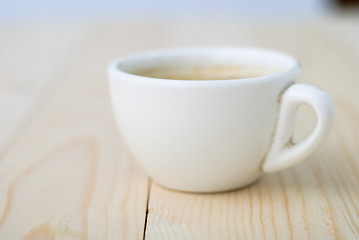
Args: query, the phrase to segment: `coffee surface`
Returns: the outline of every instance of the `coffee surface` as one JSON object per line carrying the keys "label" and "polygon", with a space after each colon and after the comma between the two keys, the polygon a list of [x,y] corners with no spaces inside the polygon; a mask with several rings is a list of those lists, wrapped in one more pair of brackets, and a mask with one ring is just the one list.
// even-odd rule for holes
{"label": "coffee surface", "polygon": [[273,74],[280,72],[280,70],[268,67],[257,66],[247,65],[239,65],[233,66],[225,65],[223,66],[218,65],[214,66],[199,66],[190,68],[180,67],[158,67],[146,69],[141,70],[133,73],[134,74],[147,77],[166,79],[179,80],[228,80],[261,77]]}

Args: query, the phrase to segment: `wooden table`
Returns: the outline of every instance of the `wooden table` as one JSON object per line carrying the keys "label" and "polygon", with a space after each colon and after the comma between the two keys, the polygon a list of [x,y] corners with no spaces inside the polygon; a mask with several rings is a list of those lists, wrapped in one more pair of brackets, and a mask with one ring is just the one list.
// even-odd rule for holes
{"label": "wooden table", "polygon": [[[284,239],[359,239],[359,17],[342,16],[301,23],[251,23],[240,21],[145,21],[86,24],[53,24],[18,26],[0,25],[0,240],[27,239]],[[273,174],[265,174],[255,184],[239,190],[217,194],[187,194],[164,189],[151,181],[131,157],[124,147],[112,116],[105,68],[110,61],[119,56],[151,49],[189,45],[250,45],[273,48],[291,53],[301,60],[303,67],[302,82],[318,85],[331,95],[336,105],[336,118],[334,128],[328,140],[307,160],[289,169]],[[315,118],[311,110],[304,107],[299,112],[295,139],[303,138],[315,124]]]}

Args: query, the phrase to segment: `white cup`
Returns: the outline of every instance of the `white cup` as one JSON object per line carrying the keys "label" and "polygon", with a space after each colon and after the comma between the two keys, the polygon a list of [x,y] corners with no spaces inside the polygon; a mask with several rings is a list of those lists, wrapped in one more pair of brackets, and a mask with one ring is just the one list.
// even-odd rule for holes
{"label": "white cup", "polygon": [[[301,71],[297,61],[289,55],[276,51],[254,48],[208,47],[206,48],[191,48],[156,51],[131,56],[119,59],[110,64],[108,71],[114,113],[123,138],[131,153],[153,179],[159,184],[172,189],[194,192],[215,192],[235,189],[249,184],[256,180],[262,172],[274,172],[290,166],[308,157],[326,138],[331,128],[334,116],[334,107],[329,95],[316,87],[305,84],[295,84]],[[137,75],[149,69],[171,68],[178,72],[185,71],[193,71],[199,66],[219,66],[258,66],[270,69],[277,69],[278,72],[259,77],[225,80],[174,80]],[[296,111],[301,104],[311,105],[317,116],[317,125],[313,132],[302,142],[294,144],[292,140]]]}

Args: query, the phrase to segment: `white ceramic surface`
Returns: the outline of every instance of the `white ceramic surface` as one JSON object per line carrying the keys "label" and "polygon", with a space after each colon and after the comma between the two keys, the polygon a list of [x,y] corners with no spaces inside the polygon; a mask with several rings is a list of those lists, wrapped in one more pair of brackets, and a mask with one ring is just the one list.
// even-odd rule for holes
{"label": "white ceramic surface", "polygon": [[[119,59],[110,64],[108,71],[113,108],[120,131],[129,149],[136,159],[156,182],[169,188],[185,191],[198,192],[216,192],[238,188],[251,183],[263,172],[272,172],[288,167],[304,159],[310,154],[324,141],[330,130],[334,116],[334,109],[332,101],[326,93],[313,86],[302,84],[295,84],[300,74],[300,66],[294,58],[286,54],[270,50],[251,48],[210,47],[206,48],[191,48],[156,51],[131,56]],[[228,80],[194,81],[161,79],[139,76],[130,73],[146,68],[166,66],[184,66],[209,65],[258,65],[282,69],[279,73],[262,77]],[[300,104],[308,104],[313,107],[318,117],[317,127],[309,137],[300,143],[293,145],[291,141],[294,125],[295,112]]]}

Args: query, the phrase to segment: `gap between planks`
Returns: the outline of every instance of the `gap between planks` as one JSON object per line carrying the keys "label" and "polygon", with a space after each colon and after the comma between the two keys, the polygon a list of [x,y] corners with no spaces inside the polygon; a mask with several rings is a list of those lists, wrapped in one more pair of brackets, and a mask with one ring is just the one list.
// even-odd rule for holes
{"label": "gap between planks", "polygon": [[152,178],[148,177],[147,195],[146,208],[144,223],[143,238],[143,240],[145,240],[146,236],[147,223],[149,211],[149,205],[150,197],[152,182]]}

